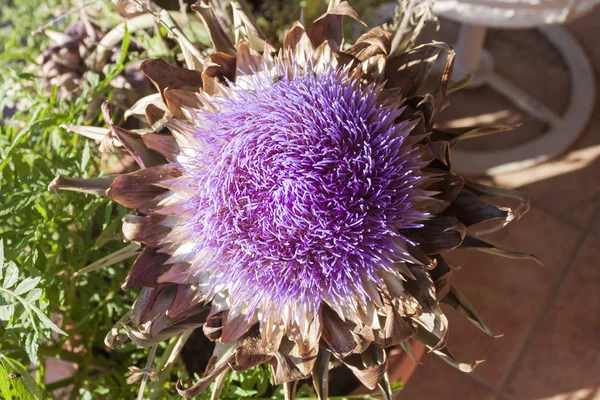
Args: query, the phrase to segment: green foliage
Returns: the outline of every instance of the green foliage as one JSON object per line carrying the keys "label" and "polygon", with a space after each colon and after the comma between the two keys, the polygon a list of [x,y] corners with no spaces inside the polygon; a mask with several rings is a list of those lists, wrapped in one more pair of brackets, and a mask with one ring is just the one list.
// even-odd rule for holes
{"label": "green foliage", "polygon": [[67,334],[45,315],[45,311],[48,307],[48,302],[42,298],[44,291],[37,285],[41,282],[41,277],[19,279],[19,269],[15,263],[10,261],[5,264],[3,242],[0,239],[0,320],[7,332],[11,336],[24,347],[30,360],[37,365],[39,361],[37,355],[37,347],[40,340],[40,335],[50,338],[50,331],[63,335]]}
{"label": "green foliage", "polygon": [[21,65],[25,63],[33,63],[45,38],[41,35],[31,35],[35,30],[55,15],[59,15],[71,7],[71,2],[62,0],[49,0],[42,2],[35,0],[3,0],[0,9],[0,67],[4,68],[8,65]]}
{"label": "green foliage", "polygon": [[25,400],[34,399],[44,399],[43,391],[29,374],[27,370],[22,363],[17,360],[13,359],[0,353],[0,392],[6,400],[12,398]]}
{"label": "green foliage", "polygon": [[[115,102],[118,93],[111,83],[135,57],[162,56],[175,61],[177,51],[165,45],[169,39],[164,29],[159,29],[151,35],[145,32],[125,33],[117,61],[100,71],[89,71],[81,82],[80,93],[71,100],[59,98],[57,87],[49,91],[36,75],[38,57],[49,44],[44,34],[30,34],[45,25],[59,32],[78,12],[56,21],[51,19],[75,7],[69,0],[51,0],[41,3],[36,0],[5,0],[0,10],[0,175],[0,349],[0,397],[11,399],[50,399],[54,390],[71,384],[74,399],[135,398],[140,386],[126,384],[129,367],[144,368],[149,353],[129,341],[121,349],[109,351],[104,344],[104,337],[121,317],[126,314],[137,294],[122,291],[120,287],[126,276],[130,260],[91,269],[86,273],[77,274],[94,262],[122,249],[121,220],[127,210],[106,199],[63,191],[58,197],[48,191],[48,185],[57,174],[85,178],[101,174],[98,144],[66,131],[61,125],[103,125],[99,105],[104,100]],[[221,397],[230,399],[249,398],[283,398],[281,388],[273,389],[271,373],[267,366],[258,366],[244,373],[233,372],[225,379]],[[152,398],[178,398],[174,385],[178,377],[186,374],[179,362],[162,372],[178,338],[170,342],[161,344],[157,350],[164,358],[155,367],[160,379]],[[54,358],[78,365],[77,373],[69,378],[45,385],[46,370],[44,360]],[[316,398],[310,386],[302,385],[298,393],[299,398]],[[119,19],[108,13],[95,22],[115,24]],[[130,42],[145,50],[141,55],[129,52]],[[207,40],[205,31],[195,31],[195,40]],[[189,26],[183,28],[187,36],[192,37]],[[209,390],[199,398],[211,398]],[[105,0],[106,9],[111,10],[111,2]]]}
{"label": "green foliage", "polygon": [[[81,82],[78,95],[70,100],[59,98],[57,87],[49,91],[36,75],[38,56],[50,43],[44,34],[30,35],[39,27],[46,25],[51,29],[59,31],[80,14],[76,12],[54,23],[51,19],[74,7],[69,1],[52,0],[41,6],[37,0],[8,1],[0,9],[0,125],[0,241],[2,245],[0,272],[0,399],[52,398],[52,391],[71,384],[75,398],[94,399],[104,395],[113,398],[135,398],[139,386],[127,384],[128,366],[144,367],[148,353],[129,342],[119,350],[107,351],[104,338],[118,320],[129,311],[137,293],[123,292],[120,287],[127,273],[130,259],[80,275],[75,274],[94,262],[122,248],[121,220],[126,210],[106,199],[63,191],[58,197],[48,191],[48,185],[57,174],[84,178],[100,175],[100,157],[98,144],[66,131],[61,125],[103,125],[99,104],[104,100],[119,104],[119,93],[111,84],[130,62],[140,55],[129,52],[130,43],[140,44],[144,40],[157,44],[169,39],[136,31],[135,41],[129,32],[125,33],[115,63],[107,65],[102,71],[88,72]],[[44,361],[49,358],[55,358],[78,365],[77,375],[45,385],[46,370]],[[177,397],[174,386],[181,367],[177,365],[165,377],[162,394],[155,398]],[[103,15],[98,23],[112,22],[113,27],[119,20],[112,15]],[[155,54],[175,60],[163,45]],[[112,10],[111,2],[105,1],[105,10]],[[31,372],[23,365],[35,368]]]}
{"label": "green foliage", "polygon": [[[0,259],[0,397],[26,399],[23,390],[45,399],[53,389],[71,383],[82,398],[96,398],[103,393],[116,393],[121,398],[132,398],[136,388],[125,384],[127,366],[143,363],[144,351],[131,344],[109,356],[103,342],[104,336],[121,316],[127,312],[135,295],[121,292],[120,285],[128,271],[123,262],[74,279],[73,274],[92,262],[121,248],[120,221],[125,211],[107,200],[73,193],[61,193],[59,198],[48,191],[47,186],[57,174],[79,177],[98,175],[99,167],[97,144],[62,130],[61,124],[100,124],[99,109],[90,107],[94,99],[103,98],[110,101],[116,90],[109,84],[125,67],[129,36],[124,39],[120,58],[116,64],[110,65],[101,74],[91,73],[83,84],[81,94],[71,101],[58,98],[56,88],[49,92],[35,75],[23,71],[31,65],[47,44],[43,35],[31,36],[31,32],[48,21],[56,13],[71,8],[68,3],[51,1],[41,8],[38,1],[11,2],[12,7],[2,7],[0,38],[17,38],[0,42],[0,67],[4,68],[0,80],[0,208],[0,242],[3,250]],[[55,357],[78,364],[79,373],[67,381],[46,386],[42,383],[46,372],[43,362],[46,357]],[[32,379],[23,365],[37,365],[36,379]],[[20,378],[2,379],[19,370]],[[51,27],[58,30],[69,21]]]}
{"label": "green foliage", "polygon": [[270,374],[269,367],[265,365],[260,365],[249,370],[243,373],[235,372],[230,373],[228,378],[224,385],[222,393],[222,397],[227,398],[247,398],[260,397],[264,396],[269,388],[270,378]]}

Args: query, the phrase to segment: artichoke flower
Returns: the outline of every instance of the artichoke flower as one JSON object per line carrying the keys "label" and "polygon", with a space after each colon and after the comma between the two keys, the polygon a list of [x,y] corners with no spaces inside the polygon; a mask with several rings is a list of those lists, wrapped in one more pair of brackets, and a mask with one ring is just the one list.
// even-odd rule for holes
{"label": "artichoke flower", "polygon": [[[124,237],[143,247],[122,287],[126,289],[142,288],[137,301],[106,340],[112,347],[127,337],[144,347],[199,327],[216,346],[202,378],[189,389],[178,383],[178,392],[186,398],[197,395],[230,369],[241,371],[270,361],[275,384],[285,384],[288,396],[293,398],[294,382],[312,376],[318,397],[327,398],[327,370],[331,355],[347,366],[371,390],[378,386],[389,395],[386,347],[407,345],[409,338],[420,340],[445,361],[468,373],[477,363],[458,363],[445,346],[449,325],[439,303],[448,303],[491,336],[495,335],[452,283],[452,270],[442,254],[457,248],[471,248],[513,258],[534,257],[488,242],[467,228],[491,220],[499,221],[495,229],[521,217],[529,208],[528,199],[521,193],[480,185],[451,172],[451,147],[459,140],[503,130],[498,126],[442,130],[435,126],[436,117],[447,102],[447,94],[459,85],[450,81],[454,51],[442,42],[392,49],[392,33],[374,27],[350,45],[343,40],[342,17],[362,19],[345,1],[332,0],[326,13],[307,28],[296,22],[286,35],[281,49],[273,49],[242,1],[233,1],[235,41],[229,38],[206,2],[194,4],[211,37],[215,50],[202,59],[181,41],[188,69],[170,65],[159,59],[146,60],[139,67],[159,91],[133,107],[129,114],[145,114],[150,127],[146,133],[128,131],[112,123],[109,106],[103,108],[112,139],[120,141],[140,167],[134,172],[88,180],[59,177],[51,184],[51,190],[66,189],[107,196],[135,211],[123,220]],[[512,200],[516,208],[501,207],[489,201],[493,198]]]}

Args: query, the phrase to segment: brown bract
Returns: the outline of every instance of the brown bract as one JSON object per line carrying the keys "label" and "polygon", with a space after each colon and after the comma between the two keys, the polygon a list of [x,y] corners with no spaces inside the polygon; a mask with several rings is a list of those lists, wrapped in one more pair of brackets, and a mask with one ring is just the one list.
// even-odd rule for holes
{"label": "brown bract", "polygon": [[[196,396],[218,377],[230,369],[241,371],[265,362],[271,363],[275,383],[285,383],[288,396],[293,397],[295,381],[312,376],[319,398],[327,397],[327,366],[331,355],[344,363],[367,388],[390,388],[385,382],[387,363],[386,347],[401,345],[411,338],[416,338],[447,362],[464,371],[471,371],[479,362],[459,363],[447,349],[448,323],[439,305],[444,301],[464,315],[487,334],[496,336],[452,282],[452,267],[443,259],[443,254],[457,248],[471,248],[513,258],[534,257],[486,241],[471,231],[474,225],[495,220],[498,228],[518,219],[529,209],[529,200],[521,194],[468,181],[452,172],[451,149],[461,139],[497,132],[507,127],[475,127],[456,130],[440,130],[435,125],[436,116],[447,103],[454,52],[447,44],[435,42],[411,48],[401,53],[391,53],[391,33],[377,26],[361,36],[351,46],[343,40],[342,19],[346,16],[362,22],[359,15],[345,1],[331,0],[330,9],[307,29],[297,21],[285,36],[282,49],[275,50],[258,27],[243,1],[234,1],[234,37],[230,37],[208,5],[202,1],[192,6],[206,26],[214,45],[213,53],[193,65],[203,65],[199,70],[186,69],[155,59],[145,61],[139,68],[157,88],[158,94],[141,100],[129,110],[128,115],[147,118],[149,129],[144,132],[134,132],[115,126],[111,121],[109,110],[104,108],[110,137],[119,141],[138,163],[140,170],[119,176],[85,181],[59,177],[51,184],[50,190],[76,190],[109,197],[139,213],[125,217],[123,229],[126,239],[140,243],[143,248],[123,285],[125,289],[142,287],[142,291],[131,312],[122,319],[106,340],[109,345],[118,345],[122,340],[121,331],[141,346],[147,346],[187,330],[202,327],[206,336],[217,344],[203,378],[188,389],[179,382],[178,391],[184,397]],[[323,303],[317,315],[307,315],[302,323],[274,318],[266,322],[242,309],[231,309],[226,290],[212,298],[205,297],[207,276],[191,274],[185,251],[176,243],[185,243],[185,234],[178,229],[177,219],[190,217],[173,211],[186,195],[186,186],[180,183],[182,171],[168,163],[187,158],[186,150],[195,145],[187,122],[191,123],[191,110],[212,106],[205,99],[222,94],[228,84],[250,89],[249,77],[255,73],[268,74],[276,82],[282,64],[290,75],[341,69],[352,79],[377,83],[381,89],[381,101],[395,102],[403,111],[397,122],[404,121],[412,131],[404,145],[417,148],[423,158],[421,200],[415,207],[432,214],[422,227],[401,233],[420,245],[415,246],[399,241],[396,245],[407,253],[406,260],[397,262],[395,273],[385,273],[383,288],[369,282],[364,289],[373,301],[356,307],[355,312],[345,315]],[[509,198],[517,204],[516,208],[500,207],[491,202],[496,198]]]}

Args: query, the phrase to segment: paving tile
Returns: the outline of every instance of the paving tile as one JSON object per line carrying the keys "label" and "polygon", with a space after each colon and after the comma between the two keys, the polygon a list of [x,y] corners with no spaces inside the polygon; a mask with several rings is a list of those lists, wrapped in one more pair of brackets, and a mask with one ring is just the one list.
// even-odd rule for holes
{"label": "paving tile", "polygon": [[[590,58],[595,69],[597,82],[600,87],[600,46],[598,46],[598,35],[600,35],[600,8],[596,7],[596,9],[589,14],[569,24],[568,29],[583,47]],[[594,134],[593,138],[584,136],[579,145],[580,147],[587,146],[600,146],[600,129],[589,128]],[[600,120],[600,107],[596,107],[591,125],[598,128]],[[600,235],[600,218],[597,218],[594,230],[595,234]],[[600,203],[599,196],[595,196],[589,200],[600,208]],[[600,102],[600,96],[597,95],[596,101]],[[600,186],[597,181],[596,186]],[[597,159],[600,155],[596,155]]]}
{"label": "paving tile", "polygon": [[487,360],[472,373],[489,387],[498,388],[508,375],[536,321],[537,317],[548,300],[553,286],[570,259],[580,236],[581,232],[543,211],[534,208],[523,219],[492,235],[488,238],[520,250],[535,253],[546,266],[542,267],[531,261],[508,259],[476,251],[455,251],[448,255],[447,259],[461,268],[454,273],[456,287],[470,300],[479,313],[496,332],[505,335],[499,338],[492,338],[481,332],[468,321],[450,309],[447,314],[450,318],[450,329],[448,347],[459,361],[468,362],[482,359]]}
{"label": "paving tile", "polygon": [[[598,90],[596,108],[588,125],[575,145],[564,155],[536,167],[496,177],[497,185],[513,188],[518,187],[530,194],[533,200],[545,208],[580,228],[587,226],[595,210],[600,204],[600,117],[600,90]],[[498,30],[490,29],[487,34],[486,48],[494,58],[495,70],[561,115],[568,105],[570,91],[569,74],[559,54],[543,37],[537,30]],[[458,144],[457,149],[468,151],[487,151],[510,148],[544,135],[546,126],[520,110],[509,101],[486,86],[460,91],[450,96],[451,106],[440,114],[442,124],[450,126],[484,123],[507,123],[524,122],[523,126],[511,132],[465,141]],[[595,11],[573,22],[567,28],[581,44],[590,57],[596,73],[597,81],[600,82],[600,47],[597,40],[600,35],[600,6]],[[458,24],[443,20],[436,38],[452,41],[458,30]]]}
{"label": "paving tile", "polygon": [[600,400],[600,358],[598,332],[600,332],[600,319],[598,315],[600,308],[600,238],[590,234],[578,254],[542,326],[536,333],[522,360],[517,367],[512,378],[508,383],[506,394],[517,400],[542,399],[565,400],[577,399]]}
{"label": "paving tile", "polygon": [[[503,30],[489,29],[486,35],[485,48],[494,60],[494,68],[496,72],[527,92],[531,96],[541,101],[558,114],[563,114],[568,105],[570,85],[568,71],[555,48],[536,30]],[[451,107],[446,108],[441,114],[440,123],[449,127],[484,124],[507,124],[512,125],[522,122],[524,126],[501,134],[460,142],[456,148],[465,151],[490,151],[509,148],[528,142],[544,134],[547,129],[546,125],[524,112],[511,101],[486,85],[456,92],[449,97]],[[440,29],[434,37],[435,39],[453,42],[460,25],[447,20],[442,20]]]}
{"label": "paving tile", "polygon": [[516,30],[502,29],[500,30],[489,30],[487,35],[486,48],[492,55],[494,60],[494,68],[497,73],[506,78],[533,97],[542,102],[554,112],[562,114],[567,109],[569,102],[568,94],[570,89],[569,74],[561,55],[551,43],[536,29],[522,29]]}
{"label": "paving tile", "polygon": [[[589,223],[592,216],[600,203],[600,87],[597,91],[597,103],[591,119],[587,127],[573,147],[568,153],[551,161],[535,167],[513,173],[501,175],[496,178],[497,184],[508,187],[519,187],[526,192],[531,195],[532,199],[557,215],[569,220],[577,226],[583,228]],[[600,82],[600,50],[597,39],[600,35],[600,7],[593,12],[577,20],[569,25],[568,29],[580,43],[589,56],[595,71],[597,82]],[[553,94],[546,93],[549,98]]]}
{"label": "paving tile", "polygon": [[[465,268],[455,273],[457,287],[467,296],[490,325],[505,336],[497,339],[488,338],[463,318],[449,310],[450,332],[449,347],[460,361],[487,360],[471,375],[487,387],[498,388],[513,373],[505,391],[497,398],[504,400],[600,400],[600,360],[598,334],[600,321],[597,317],[600,307],[600,253],[600,216],[592,222],[600,207],[600,90],[597,90],[598,101],[590,122],[574,146],[564,155],[530,169],[496,177],[496,184],[525,191],[533,198],[533,211],[519,223],[492,237],[522,250],[536,252],[547,268],[543,269],[530,263],[503,259],[480,253],[457,252],[449,259]],[[564,111],[570,91],[564,65],[547,46],[541,47],[533,43],[538,39],[534,31],[501,31],[489,30],[486,46],[494,54],[497,70],[559,113]],[[453,104],[441,115],[447,122],[476,114],[482,123],[499,122],[525,121],[525,125],[513,133],[480,140],[465,141],[462,149],[483,151],[509,147],[543,134],[545,128],[487,88],[479,88],[454,94],[449,99]],[[476,383],[457,378],[446,365],[427,356],[407,386],[406,398],[422,399],[437,398],[487,398],[475,390],[485,388]],[[588,52],[600,83],[600,6],[595,11],[566,27]],[[556,299],[551,297],[552,290],[569,262],[582,231],[592,223],[591,234]],[[515,365],[539,315],[549,303],[555,304],[543,326],[517,366]],[[452,37],[457,29],[451,24],[442,25],[441,34]],[[440,385],[450,388],[459,387],[458,396],[449,390],[438,389]],[[473,103],[472,97],[482,100]]]}
{"label": "paving tile", "polygon": [[485,86],[459,91],[449,96],[450,106],[440,114],[440,123],[447,127],[457,127],[473,125],[498,124],[515,125],[523,123],[519,128],[499,134],[462,141],[455,148],[462,151],[491,151],[500,150],[526,143],[542,135],[546,129],[545,124],[539,122],[535,119],[522,112],[510,101],[494,90]]}
{"label": "paving tile", "polygon": [[600,101],[587,129],[569,153],[552,161],[524,170],[497,176],[495,180],[497,185],[513,188],[517,187],[529,194],[534,202],[541,204],[544,208],[569,221],[580,228],[586,227],[600,204]]}
{"label": "paving tile", "polygon": [[432,354],[428,354],[423,359],[423,365],[419,366],[414,374],[397,397],[398,400],[406,399],[411,400],[436,400],[449,399],[472,400],[493,400],[495,396],[494,392],[470,378],[468,374],[463,373],[448,365]]}
{"label": "paving tile", "polygon": [[600,205],[598,209],[596,216],[597,215],[596,219],[591,229],[591,233],[599,237],[600,237]]}

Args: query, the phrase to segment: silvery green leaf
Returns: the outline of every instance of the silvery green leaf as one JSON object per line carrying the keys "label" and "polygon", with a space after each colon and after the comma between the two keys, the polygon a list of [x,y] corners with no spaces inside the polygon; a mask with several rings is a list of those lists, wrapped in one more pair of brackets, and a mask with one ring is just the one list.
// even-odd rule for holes
{"label": "silvery green leaf", "polygon": [[14,291],[15,296],[16,295],[20,295],[28,292],[35,287],[39,283],[41,279],[40,277],[35,277],[37,278],[27,278],[25,279],[20,283],[19,284]]}
{"label": "silvery green leaf", "polygon": [[25,350],[29,358],[33,364],[38,365],[39,363],[38,353],[40,338],[38,333],[34,331],[26,336],[25,345]]}
{"label": "silvery green leaf", "polygon": [[36,313],[38,317],[44,325],[45,327],[49,328],[55,332],[63,335],[67,336],[67,334],[55,324],[38,308],[34,306],[30,305],[31,309],[32,310]]}
{"label": "silvery green leaf", "polygon": [[2,286],[4,289],[8,289],[12,287],[17,282],[19,273],[19,269],[18,268],[14,262],[10,261],[6,266],[5,270],[4,271],[4,281]]}
{"label": "silvery green leaf", "polygon": [[3,240],[0,240],[0,279],[2,279],[2,272],[4,264],[4,249]]}
{"label": "silvery green leaf", "polygon": [[37,300],[42,296],[43,292],[44,291],[40,288],[35,288],[29,292],[25,298],[25,301],[29,303],[31,303]]}
{"label": "silvery green leaf", "polygon": [[94,263],[88,265],[74,274],[74,277],[106,267],[112,265],[139,254],[139,245],[135,244],[131,244],[127,246],[94,262]]}
{"label": "silvery green leaf", "polygon": [[13,304],[9,304],[7,305],[0,305],[0,320],[5,321],[9,321],[12,317],[14,314],[14,306]]}
{"label": "silvery green leaf", "polygon": [[93,71],[87,71],[86,77],[91,86],[94,88],[98,87],[100,80],[100,75],[97,73]]}
{"label": "silvery green leaf", "polygon": [[80,167],[81,170],[84,174],[86,172],[88,167],[91,156],[91,152],[89,144],[86,140],[82,154],[82,157]]}

